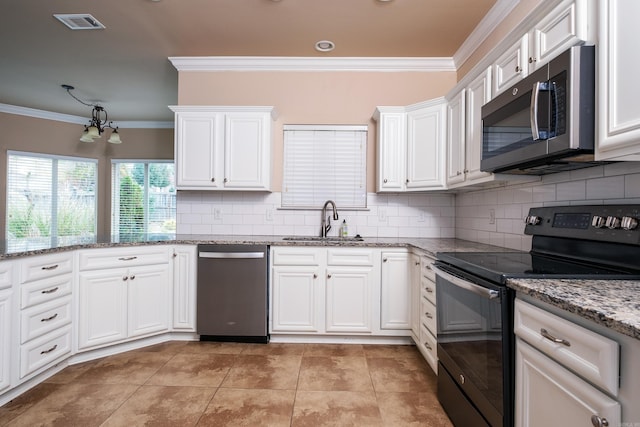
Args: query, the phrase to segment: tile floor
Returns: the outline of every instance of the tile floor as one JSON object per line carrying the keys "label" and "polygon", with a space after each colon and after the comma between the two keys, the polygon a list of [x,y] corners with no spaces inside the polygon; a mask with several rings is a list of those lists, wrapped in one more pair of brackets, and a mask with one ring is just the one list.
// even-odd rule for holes
{"label": "tile floor", "polygon": [[452,426],[436,399],[436,377],[414,346],[297,344],[253,344],[182,342],[169,342],[69,367],[15,400],[0,408],[0,426],[23,426],[217,426]]}

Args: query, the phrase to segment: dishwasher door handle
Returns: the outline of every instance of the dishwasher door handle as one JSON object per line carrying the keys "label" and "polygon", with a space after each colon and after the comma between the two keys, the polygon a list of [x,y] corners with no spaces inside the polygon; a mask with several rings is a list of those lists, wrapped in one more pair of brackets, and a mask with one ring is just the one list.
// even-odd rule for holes
{"label": "dishwasher door handle", "polygon": [[265,252],[202,252],[202,251],[198,253],[200,258],[226,259],[260,259],[265,257]]}

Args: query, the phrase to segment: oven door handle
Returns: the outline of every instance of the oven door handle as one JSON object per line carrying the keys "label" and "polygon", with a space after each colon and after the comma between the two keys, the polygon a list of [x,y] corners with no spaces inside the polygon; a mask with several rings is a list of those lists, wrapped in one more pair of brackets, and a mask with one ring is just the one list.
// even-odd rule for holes
{"label": "oven door handle", "polygon": [[432,265],[432,269],[435,271],[436,275],[440,276],[444,279],[455,285],[464,289],[472,292],[488,299],[495,299],[500,297],[500,293],[498,291],[481,286],[456,276],[446,271],[439,267]]}

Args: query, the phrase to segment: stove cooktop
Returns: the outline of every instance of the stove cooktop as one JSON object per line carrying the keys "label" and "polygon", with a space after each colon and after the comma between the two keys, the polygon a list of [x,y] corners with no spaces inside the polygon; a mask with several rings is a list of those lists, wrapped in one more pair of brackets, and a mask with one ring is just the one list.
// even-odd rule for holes
{"label": "stove cooktop", "polygon": [[437,254],[439,260],[490,281],[503,284],[509,278],[546,278],[595,279],[609,280],[618,279],[636,280],[640,278],[640,272],[631,272],[604,266],[576,262],[528,252],[446,252]]}

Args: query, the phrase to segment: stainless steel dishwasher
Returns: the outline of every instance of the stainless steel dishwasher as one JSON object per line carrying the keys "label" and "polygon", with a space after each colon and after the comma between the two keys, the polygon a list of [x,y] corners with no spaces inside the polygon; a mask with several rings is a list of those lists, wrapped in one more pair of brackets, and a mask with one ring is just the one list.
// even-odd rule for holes
{"label": "stainless steel dishwasher", "polygon": [[268,305],[267,291],[268,287],[268,250],[266,245],[234,245],[198,245],[197,298],[197,331],[201,341],[226,341],[267,343],[269,339],[267,327]]}

